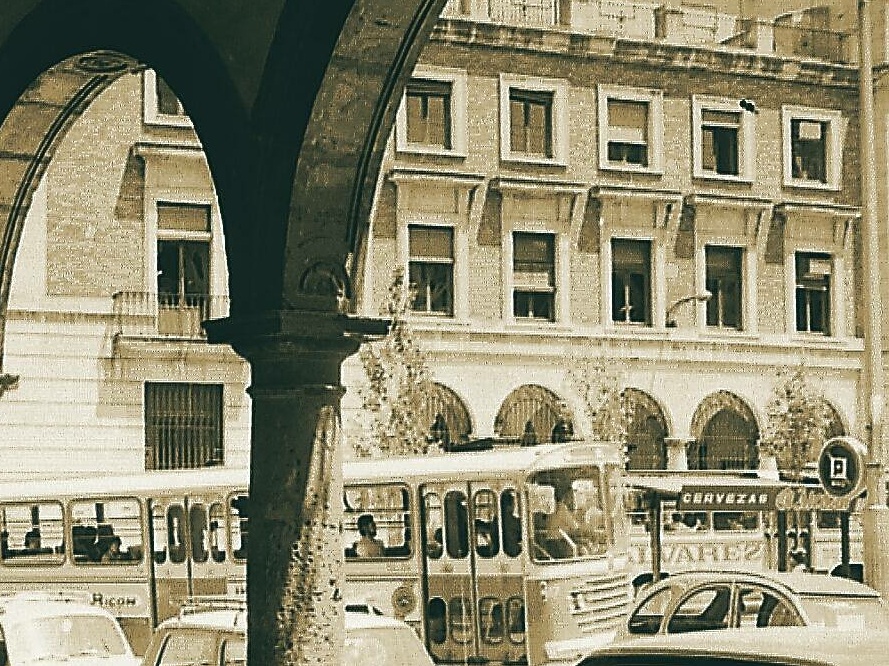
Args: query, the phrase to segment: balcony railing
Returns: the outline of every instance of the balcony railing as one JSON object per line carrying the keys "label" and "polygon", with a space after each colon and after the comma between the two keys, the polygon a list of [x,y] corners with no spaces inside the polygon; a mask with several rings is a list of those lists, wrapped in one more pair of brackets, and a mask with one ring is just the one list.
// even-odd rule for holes
{"label": "balcony railing", "polygon": [[113,294],[113,311],[118,335],[138,337],[178,338],[197,340],[206,339],[206,333],[201,325],[204,320],[228,316],[229,307],[228,297],[223,296],[199,295],[160,294],[149,292],[132,292],[126,291]]}

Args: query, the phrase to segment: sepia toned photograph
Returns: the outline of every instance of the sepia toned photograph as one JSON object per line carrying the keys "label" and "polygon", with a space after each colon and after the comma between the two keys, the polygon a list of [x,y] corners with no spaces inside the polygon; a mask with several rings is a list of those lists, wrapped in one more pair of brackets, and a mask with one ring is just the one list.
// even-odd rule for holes
{"label": "sepia toned photograph", "polygon": [[889,0],[4,0],[0,2],[0,666],[887,666],[889,661],[889,440],[883,295],[889,289]]}

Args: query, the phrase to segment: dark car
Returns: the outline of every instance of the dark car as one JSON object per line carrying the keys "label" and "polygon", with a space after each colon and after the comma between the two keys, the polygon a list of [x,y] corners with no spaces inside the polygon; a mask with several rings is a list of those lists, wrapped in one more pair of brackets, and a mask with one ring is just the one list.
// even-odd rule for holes
{"label": "dark car", "polygon": [[811,626],[742,629],[719,632],[702,632],[680,635],[658,635],[622,640],[600,649],[580,661],[577,666],[885,666],[889,661],[889,633],[882,631],[860,631]]}
{"label": "dark car", "polygon": [[814,625],[847,629],[889,629],[889,607],[874,589],[849,579],[806,573],[748,572],[686,572],[671,576],[641,590],[626,622],[618,632],[618,637],[658,634],[674,634],[719,629]]}

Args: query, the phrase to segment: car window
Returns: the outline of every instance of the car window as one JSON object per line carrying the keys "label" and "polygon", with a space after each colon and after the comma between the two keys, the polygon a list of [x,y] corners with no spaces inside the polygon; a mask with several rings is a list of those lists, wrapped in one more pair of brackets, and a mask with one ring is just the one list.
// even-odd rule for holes
{"label": "car window", "polygon": [[160,651],[159,656],[156,662],[157,666],[181,666],[185,664],[213,664],[218,663],[216,656],[216,637],[214,633],[208,632],[182,630],[184,631],[173,631],[169,634]]}
{"label": "car window", "polygon": [[803,596],[800,601],[803,608],[809,617],[809,624],[846,629],[856,629],[880,627],[889,627],[889,610],[884,602],[877,598],[870,598]]}
{"label": "car window", "polygon": [[223,641],[221,652],[222,653],[221,662],[221,666],[246,666],[246,643],[244,639],[240,638],[230,638]]}
{"label": "car window", "polygon": [[681,601],[670,618],[667,629],[668,633],[676,633],[714,629],[721,629],[729,627],[731,592],[731,588],[727,585],[718,585],[692,591]]}
{"label": "car window", "polygon": [[655,634],[659,632],[665,611],[672,595],[672,588],[668,587],[658,591],[641,603],[629,619],[628,626],[629,634]]}
{"label": "car window", "polygon": [[739,626],[746,627],[799,626],[804,624],[798,613],[794,609],[793,604],[779,593],[773,590],[756,586],[745,586],[739,592],[738,610],[739,614]]}

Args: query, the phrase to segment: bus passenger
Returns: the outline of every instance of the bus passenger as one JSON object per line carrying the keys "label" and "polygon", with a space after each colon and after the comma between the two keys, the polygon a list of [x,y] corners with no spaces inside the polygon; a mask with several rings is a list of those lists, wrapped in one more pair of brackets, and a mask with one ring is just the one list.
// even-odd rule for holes
{"label": "bus passenger", "polygon": [[372,514],[362,514],[357,520],[357,525],[360,537],[354,544],[356,556],[365,558],[374,557],[382,557],[384,554],[384,545],[382,541],[376,538],[377,528]]}
{"label": "bus passenger", "polygon": [[101,563],[109,563],[124,560],[124,555],[121,551],[122,540],[119,536],[115,535],[109,541],[107,550],[105,552],[101,557]]}

